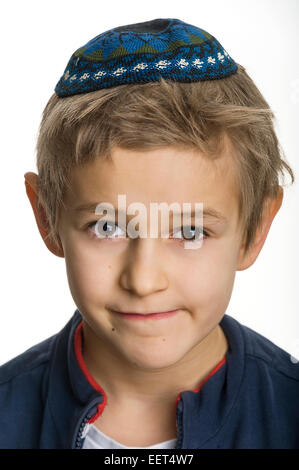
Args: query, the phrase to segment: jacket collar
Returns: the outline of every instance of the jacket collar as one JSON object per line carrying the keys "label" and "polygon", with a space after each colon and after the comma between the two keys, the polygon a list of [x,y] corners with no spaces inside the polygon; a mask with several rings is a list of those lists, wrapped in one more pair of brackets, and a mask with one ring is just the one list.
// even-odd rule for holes
{"label": "jacket collar", "polygon": [[[79,430],[85,416],[89,414],[88,422],[92,423],[101,415],[107,403],[107,397],[104,390],[94,379],[89,372],[83,358],[82,349],[82,315],[77,308],[74,314],[67,324],[57,335],[53,353],[51,359],[48,394],[48,403],[52,420],[54,420],[62,447],[69,448]],[[228,417],[238,395],[244,370],[244,351],[245,343],[241,329],[241,325],[231,316],[224,314],[220,324],[227,338],[229,346],[225,357],[200,384],[196,389],[192,390],[181,391],[174,404],[180,418],[179,432],[181,448],[202,448],[217,436],[218,431]]]}

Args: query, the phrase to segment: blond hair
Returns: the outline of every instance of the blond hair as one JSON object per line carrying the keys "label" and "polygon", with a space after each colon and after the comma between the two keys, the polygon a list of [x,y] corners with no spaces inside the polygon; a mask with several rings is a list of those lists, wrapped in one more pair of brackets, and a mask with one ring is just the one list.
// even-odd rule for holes
{"label": "blond hair", "polygon": [[286,169],[294,183],[295,177],[286,160],[274,130],[274,113],[244,68],[238,64],[238,70],[234,75],[221,79],[188,83],[173,82],[162,78],[157,82],[127,84],[97,91],[60,98],[54,92],[44,109],[37,140],[37,166],[39,179],[37,204],[43,205],[48,221],[48,237],[57,245],[59,239],[58,230],[59,217],[66,189],[70,187],[70,175],[73,167],[83,165],[98,158],[109,158],[114,145],[125,149],[143,151],[172,146],[198,150],[213,160],[222,154],[223,136],[227,136],[234,150],[235,167],[239,189],[239,219],[242,225],[243,234],[246,238],[245,251],[250,248],[261,219],[265,199],[278,197],[280,175]]}

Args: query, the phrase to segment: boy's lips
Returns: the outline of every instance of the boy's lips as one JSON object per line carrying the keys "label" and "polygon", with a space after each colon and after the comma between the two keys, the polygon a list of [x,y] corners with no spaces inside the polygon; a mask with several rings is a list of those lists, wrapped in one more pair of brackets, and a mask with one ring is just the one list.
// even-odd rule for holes
{"label": "boy's lips", "polygon": [[151,318],[153,319],[164,318],[171,316],[179,312],[178,308],[177,310],[168,311],[151,313],[142,313],[128,312],[124,312],[113,310],[112,311],[122,316],[127,318],[145,320]]}

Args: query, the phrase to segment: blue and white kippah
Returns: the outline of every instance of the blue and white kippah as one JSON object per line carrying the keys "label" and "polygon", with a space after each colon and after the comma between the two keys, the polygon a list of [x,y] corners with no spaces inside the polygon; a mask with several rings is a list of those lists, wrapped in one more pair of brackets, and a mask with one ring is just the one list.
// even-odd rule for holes
{"label": "blue and white kippah", "polygon": [[63,97],[95,91],[104,88],[108,88],[124,84],[139,83],[158,81],[161,76],[165,79],[180,82],[192,82],[218,79],[226,77],[236,73],[238,66],[215,37],[204,30],[177,19],[156,19],[150,21],[122,26],[105,31],[92,39],[73,53],[62,75],[55,88],[55,92],[59,97]]}

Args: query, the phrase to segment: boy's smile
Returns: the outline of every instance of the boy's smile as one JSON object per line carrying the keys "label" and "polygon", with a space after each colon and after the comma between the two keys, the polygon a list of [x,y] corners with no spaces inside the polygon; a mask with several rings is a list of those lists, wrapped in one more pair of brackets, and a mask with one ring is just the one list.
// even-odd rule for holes
{"label": "boy's smile", "polygon": [[179,310],[175,310],[166,312],[144,313],[138,313],[138,314],[126,312],[122,312],[116,311],[114,309],[114,312],[122,316],[121,317],[132,320],[139,320],[143,321],[149,319],[165,319],[175,315],[179,312]]}

